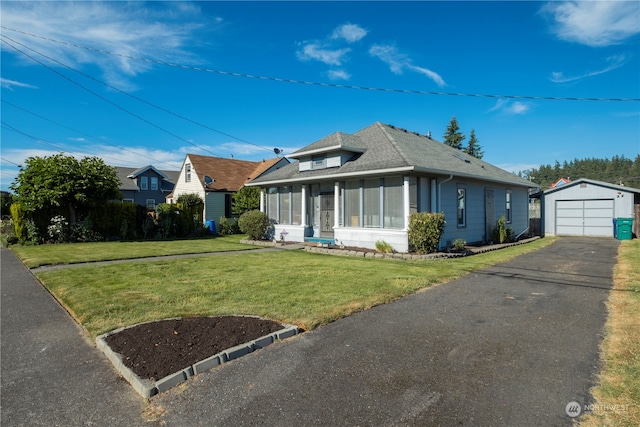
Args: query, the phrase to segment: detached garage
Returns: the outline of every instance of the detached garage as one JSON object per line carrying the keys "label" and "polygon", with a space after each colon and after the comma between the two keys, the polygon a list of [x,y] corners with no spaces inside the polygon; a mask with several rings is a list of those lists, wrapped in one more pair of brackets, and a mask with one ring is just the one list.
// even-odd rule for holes
{"label": "detached garage", "polygon": [[631,188],[587,179],[580,179],[558,187],[544,191],[542,198],[542,219],[544,235],[589,236],[614,236],[613,218],[633,218],[636,225],[639,218],[634,218],[635,205],[640,205],[640,189]]}

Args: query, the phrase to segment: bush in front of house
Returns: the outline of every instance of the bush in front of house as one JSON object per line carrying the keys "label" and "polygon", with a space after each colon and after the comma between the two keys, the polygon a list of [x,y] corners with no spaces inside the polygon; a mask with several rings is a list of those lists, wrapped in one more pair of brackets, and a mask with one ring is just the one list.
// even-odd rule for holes
{"label": "bush in front of house", "polygon": [[237,219],[233,218],[220,217],[219,222],[219,235],[227,235],[240,234],[240,231]]}
{"label": "bush in front of house", "polygon": [[497,227],[493,231],[493,242],[501,244],[506,242],[510,242],[512,239],[512,230],[510,227],[506,227],[506,218],[503,216],[497,220]]}
{"label": "bush in front of house", "polygon": [[445,221],[444,213],[417,212],[410,215],[409,220],[408,238],[410,247],[413,250],[421,254],[433,253],[437,248],[441,237],[444,231]]}
{"label": "bush in front of house", "polygon": [[266,214],[258,210],[253,210],[243,213],[238,220],[238,225],[241,232],[247,234],[251,240],[262,240],[267,234],[271,225],[269,220]]}

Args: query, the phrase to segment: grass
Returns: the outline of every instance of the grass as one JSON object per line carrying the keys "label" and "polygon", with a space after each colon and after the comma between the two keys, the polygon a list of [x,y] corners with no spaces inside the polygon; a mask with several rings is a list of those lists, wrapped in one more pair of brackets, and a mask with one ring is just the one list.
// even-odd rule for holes
{"label": "grass", "polygon": [[37,245],[26,246],[14,245],[10,247],[21,259],[27,267],[32,268],[48,265],[70,264],[94,261],[106,261],[118,259],[131,259],[156,256],[242,250],[255,249],[256,246],[241,244],[240,240],[247,237],[243,235],[233,235],[212,238],[181,240],[151,241],[107,242]]}
{"label": "grass", "polygon": [[311,329],[358,311],[391,301],[426,287],[454,279],[471,271],[501,262],[550,244],[554,240],[547,238],[527,244],[465,258],[424,261],[399,261],[380,259],[337,257],[300,251],[284,251],[257,253],[227,254],[212,258],[187,258],[176,260],[135,262],[106,266],[80,266],[76,268],[41,272],[36,276],[86,329],[93,336],[121,327],[141,322],[181,316],[202,316],[232,314],[252,314]]}
{"label": "grass", "polygon": [[601,360],[603,365],[597,385],[591,392],[596,401],[594,408],[581,420],[580,425],[585,427],[606,426],[640,426],[640,420],[640,239],[621,242],[617,264],[614,271],[614,290],[611,294],[607,303],[609,314],[606,326],[607,334],[602,344]]}

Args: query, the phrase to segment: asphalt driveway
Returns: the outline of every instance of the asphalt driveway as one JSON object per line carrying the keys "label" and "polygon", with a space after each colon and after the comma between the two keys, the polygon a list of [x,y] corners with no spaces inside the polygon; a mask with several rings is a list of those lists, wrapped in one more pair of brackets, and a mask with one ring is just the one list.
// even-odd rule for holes
{"label": "asphalt driveway", "polygon": [[[277,426],[328,425],[427,425],[508,426],[571,425],[572,419],[564,412],[568,402],[589,403],[588,390],[594,383],[606,312],[604,304],[610,292],[618,242],[612,239],[562,238],[549,247],[382,306],[349,317],[225,364],[151,399],[145,413],[155,415],[155,423],[168,426],[261,425]],[[116,373],[65,312],[12,256],[2,249],[2,425],[142,425],[145,404]]]}
{"label": "asphalt driveway", "polygon": [[164,418],[168,425],[267,425],[274,426],[331,425],[510,426],[571,425],[572,419],[565,413],[568,402],[589,403],[589,388],[593,385],[598,364],[598,349],[606,316],[605,302],[611,287],[618,242],[612,239],[562,238],[551,246],[457,280],[355,315],[252,354],[192,379],[188,386],[170,391],[152,399],[152,404],[167,411]]}

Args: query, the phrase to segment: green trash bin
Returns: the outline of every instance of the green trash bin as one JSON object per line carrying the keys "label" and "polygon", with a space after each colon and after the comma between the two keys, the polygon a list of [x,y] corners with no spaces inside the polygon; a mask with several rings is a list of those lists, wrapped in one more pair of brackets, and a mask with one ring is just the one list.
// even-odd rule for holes
{"label": "green trash bin", "polygon": [[617,227],[617,240],[632,240],[632,232],[633,218],[618,218],[616,223]]}

